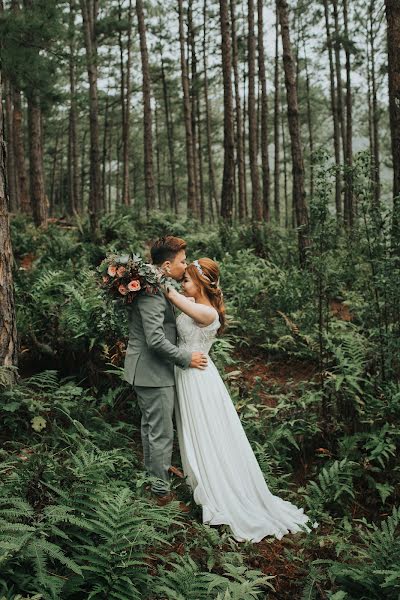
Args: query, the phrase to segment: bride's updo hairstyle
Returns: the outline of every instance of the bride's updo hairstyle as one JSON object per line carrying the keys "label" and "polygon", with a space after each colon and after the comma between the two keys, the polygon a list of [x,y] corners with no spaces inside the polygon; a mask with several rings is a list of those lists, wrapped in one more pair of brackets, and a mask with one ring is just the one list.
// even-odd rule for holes
{"label": "bride's updo hairstyle", "polygon": [[189,264],[186,271],[189,274],[195,285],[205,293],[212,305],[218,312],[221,326],[218,330],[218,334],[222,333],[225,327],[226,317],[222,291],[219,285],[219,268],[217,263],[211,259],[207,258],[201,258]]}

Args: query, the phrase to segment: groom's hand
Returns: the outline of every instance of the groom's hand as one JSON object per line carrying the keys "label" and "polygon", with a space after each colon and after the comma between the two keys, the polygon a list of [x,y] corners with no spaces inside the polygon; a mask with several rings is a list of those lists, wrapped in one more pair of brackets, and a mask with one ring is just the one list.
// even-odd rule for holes
{"label": "groom's hand", "polygon": [[195,368],[203,370],[207,367],[208,361],[207,357],[204,353],[200,352],[193,352],[192,354],[192,358],[191,362],[189,366],[192,368]]}

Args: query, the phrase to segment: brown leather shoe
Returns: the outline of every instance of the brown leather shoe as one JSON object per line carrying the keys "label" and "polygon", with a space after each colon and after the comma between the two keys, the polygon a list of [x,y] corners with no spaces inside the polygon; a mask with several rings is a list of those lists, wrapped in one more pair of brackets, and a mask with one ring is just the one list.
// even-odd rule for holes
{"label": "brown leather shoe", "polygon": [[185,476],[181,469],[178,469],[180,468],[174,466],[170,466],[168,470],[171,473],[179,478],[184,479],[185,477]]}
{"label": "brown leather shoe", "polygon": [[160,506],[164,506],[172,501],[176,500],[176,494],[175,494],[171,492],[164,495],[157,495],[156,498],[156,503]]}
{"label": "brown leather shoe", "polygon": [[[177,501],[177,497],[175,493],[171,492],[167,494],[162,496],[158,496],[156,497],[156,501],[159,506],[164,506],[168,504],[173,501]],[[179,506],[180,512],[188,513],[190,509],[182,502],[179,502]]]}

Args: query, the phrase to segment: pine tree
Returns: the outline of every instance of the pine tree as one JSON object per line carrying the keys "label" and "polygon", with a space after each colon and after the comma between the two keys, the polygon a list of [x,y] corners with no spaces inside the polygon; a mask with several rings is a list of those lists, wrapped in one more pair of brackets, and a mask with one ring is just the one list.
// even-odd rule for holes
{"label": "pine tree", "polygon": [[[13,263],[8,212],[8,201],[6,193],[6,183],[5,179],[6,167],[6,149],[3,134],[2,82],[2,74],[0,70],[0,266],[0,367],[16,367],[17,363],[17,342],[16,319],[14,303],[12,268]],[[15,377],[13,371],[9,371],[9,377],[11,380]]]}

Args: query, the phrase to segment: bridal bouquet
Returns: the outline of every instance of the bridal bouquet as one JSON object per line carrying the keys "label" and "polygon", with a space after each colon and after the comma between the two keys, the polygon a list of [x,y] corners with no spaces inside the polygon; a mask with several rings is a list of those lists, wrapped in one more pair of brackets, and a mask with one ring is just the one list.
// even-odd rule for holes
{"label": "bridal bouquet", "polygon": [[170,284],[170,281],[160,269],[153,265],[145,262],[140,256],[134,254],[130,255],[126,255],[108,254],[99,266],[98,270],[102,278],[102,286],[112,298],[122,300],[126,303],[131,303],[138,294],[143,291],[149,294],[155,294],[163,285]]}

